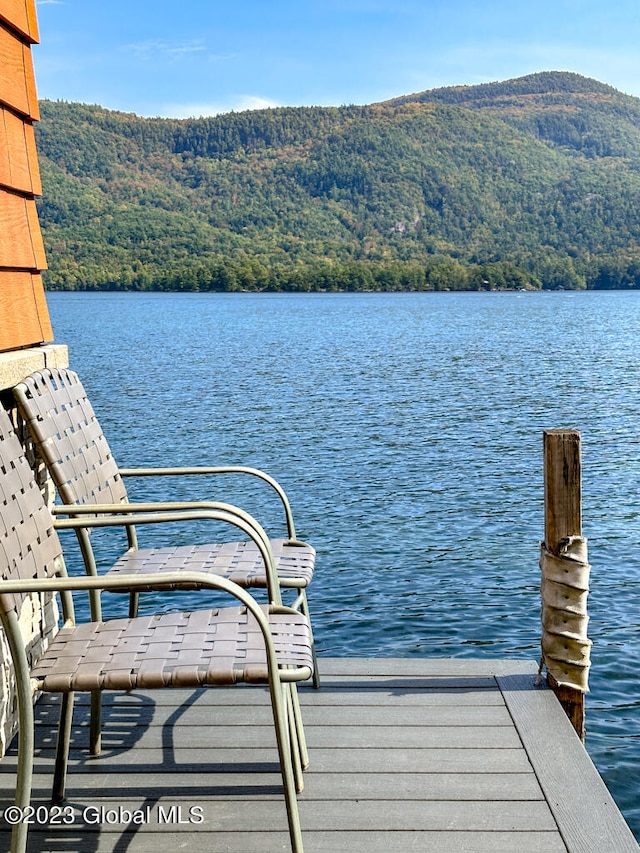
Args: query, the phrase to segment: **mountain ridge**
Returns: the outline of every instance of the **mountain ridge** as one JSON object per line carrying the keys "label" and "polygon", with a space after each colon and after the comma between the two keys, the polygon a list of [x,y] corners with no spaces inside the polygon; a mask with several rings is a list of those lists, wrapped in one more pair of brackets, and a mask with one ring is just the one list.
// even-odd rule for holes
{"label": "mountain ridge", "polygon": [[640,202],[640,101],[603,83],[568,72],[543,72],[508,81],[430,90],[368,105],[335,107],[282,107],[196,119],[143,118],[94,106],[44,100],[37,138],[45,188],[40,213],[50,266],[48,288],[103,287],[146,289],[425,289],[496,287],[637,287],[640,283],[640,224],[634,216]]}
{"label": "mountain ridge", "polygon": [[460,85],[436,88],[393,98],[380,103],[393,104],[408,102],[422,102],[436,100],[445,102],[476,101],[492,99],[507,92],[511,95],[547,95],[555,92],[566,94],[606,94],[634,98],[621,92],[608,84],[573,72],[551,71],[547,72],[539,72],[503,81],[495,81],[472,85]]}

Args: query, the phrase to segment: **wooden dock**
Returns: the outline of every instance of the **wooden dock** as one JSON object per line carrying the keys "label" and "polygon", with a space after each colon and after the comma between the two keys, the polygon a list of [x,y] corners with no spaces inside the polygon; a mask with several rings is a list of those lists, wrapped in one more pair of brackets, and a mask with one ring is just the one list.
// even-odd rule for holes
{"label": "wooden dock", "polygon": [[[304,686],[301,695],[311,759],[299,805],[306,853],[422,851],[492,853],[619,853],[640,849],[551,690],[534,687],[535,666],[532,662],[450,659],[322,659],[323,684],[320,691]],[[191,691],[171,690],[105,695],[104,753],[96,759],[87,754],[88,705],[77,706],[68,781],[67,811],[56,818],[73,824],[51,826],[48,808],[57,717],[56,699],[39,701],[33,806],[37,807],[28,850],[40,853],[144,853],[162,851],[226,851],[266,853],[290,849],[267,694],[260,689],[240,687]],[[8,850],[8,828],[1,816],[12,801],[16,760],[14,749],[0,763],[0,850]]]}

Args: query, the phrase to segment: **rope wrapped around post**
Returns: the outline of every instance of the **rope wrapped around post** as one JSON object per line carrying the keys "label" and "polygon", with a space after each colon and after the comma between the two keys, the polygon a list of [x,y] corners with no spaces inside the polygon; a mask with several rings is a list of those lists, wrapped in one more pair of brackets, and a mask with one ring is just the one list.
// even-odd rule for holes
{"label": "rope wrapped around post", "polygon": [[590,567],[587,558],[587,540],[579,536],[570,536],[561,541],[558,556],[548,550],[545,543],[541,543],[540,568],[541,572],[542,624],[542,664],[546,665],[547,673],[553,677],[559,686],[571,688],[584,693],[588,692],[588,679],[591,643],[587,636],[588,615],[587,606]]}
{"label": "rope wrapped around post", "polygon": [[544,430],[544,476],[545,522],[544,542],[541,549],[542,641],[542,656],[540,666],[540,680],[545,664],[547,669],[547,682],[554,691],[579,737],[585,742],[585,696],[587,692],[591,642],[587,639],[587,600],[589,585],[589,569],[586,540],[582,535],[581,475],[581,438],[577,430]]}

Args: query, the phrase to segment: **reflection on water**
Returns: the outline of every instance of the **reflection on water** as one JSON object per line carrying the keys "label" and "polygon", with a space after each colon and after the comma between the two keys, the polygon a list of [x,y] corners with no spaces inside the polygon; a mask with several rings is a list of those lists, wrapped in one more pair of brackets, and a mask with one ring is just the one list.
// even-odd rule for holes
{"label": "reflection on water", "polygon": [[[560,427],[579,428],[583,437],[583,514],[592,571],[589,633],[594,642],[587,725],[589,751],[635,831],[640,837],[640,752],[637,666],[640,652],[640,368],[637,345],[640,322],[640,296],[632,293],[564,293],[530,294],[49,294],[56,340],[70,344],[71,365],[80,372],[121,465],[221,464],[239,462],[267,469],[283,482],[292,500],[300,533],[318,547],[318,570],[311,597],[319,650],[327,655],[537,657],[539,640],[538,543],[543,534],[542,479],[542,429]],[[280,529],[277,507],[248,493],[242,482],[224,480],[224,497],[254,512],[270,530]]]}

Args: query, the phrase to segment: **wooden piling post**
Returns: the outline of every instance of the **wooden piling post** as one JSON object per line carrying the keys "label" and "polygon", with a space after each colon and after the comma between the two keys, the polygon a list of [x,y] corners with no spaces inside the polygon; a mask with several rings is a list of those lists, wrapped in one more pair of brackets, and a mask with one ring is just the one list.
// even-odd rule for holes
{"label": "wooden piling post", "polygon": [[[554,429],[543,432],[544,458],[545,543],[547,550],[556,556],[560,555],[562,542],[569,537],[582,536],[581,475],[581,434],[575,430]],[[585,733],[585,694],[580,690],[558,685],[553,676],[547,674],[547,681],[557,696],[580,738],[584,741]]]}

